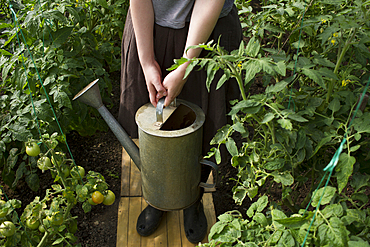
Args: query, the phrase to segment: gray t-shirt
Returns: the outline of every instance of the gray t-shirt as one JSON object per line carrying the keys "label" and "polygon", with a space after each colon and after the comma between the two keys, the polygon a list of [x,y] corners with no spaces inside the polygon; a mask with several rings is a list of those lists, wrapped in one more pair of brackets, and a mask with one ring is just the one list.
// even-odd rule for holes
{"label": "gray t-shirt", "polygon": [[[186,21],[189,21],[194,2],[194,0],[152,0],[153,4],[155,19],[155,23],[161,26],[166,27],[177,29],[184,28]],[[222,10],[219,18],[226,16],[230,11],[234,3],[234,0],[226,0]]]}

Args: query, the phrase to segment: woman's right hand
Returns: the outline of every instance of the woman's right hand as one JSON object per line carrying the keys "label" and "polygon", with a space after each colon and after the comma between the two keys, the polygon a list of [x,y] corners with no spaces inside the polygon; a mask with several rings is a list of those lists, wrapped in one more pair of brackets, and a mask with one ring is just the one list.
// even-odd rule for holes
{"label": "woman's right hand", "polygon": [[150,101],[153,105],[155,107],[156,107],[159,99],[165,96],[167,96],[167,92],[165,88],[163,87],[162,83],[162,79],[161,70],[159,65],[155,60],[143,66],[143,70],[149,95]]}

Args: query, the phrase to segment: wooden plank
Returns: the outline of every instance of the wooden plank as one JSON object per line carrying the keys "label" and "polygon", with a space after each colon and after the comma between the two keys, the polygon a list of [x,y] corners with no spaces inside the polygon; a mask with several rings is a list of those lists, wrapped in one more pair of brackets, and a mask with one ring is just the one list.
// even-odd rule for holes
{"label": "wooden plank", "polygon": [[[136,166],[133,161],[131,161],[130,170],[130,196],[140,196],[142,195],[141,186],[141,175],[139,170]],[[134,139],[133,141],[138,145],[138,139]]]}
{"label": "wooden plank", "polygon": [[211,227],[216,223],[216,219],[213,201],[213,197],[211,193],[204,193],[203,200],[203,204],[205,213],[207,220],[208,229],[207,230],[207,234],[205,238],[206,239],[203,239],[202,243],[208,243],[208,237]]}
{"label": "wooden plank", "polygon": [[137,168],[135,164],[131,161],[130,184],[130,193],[129,193],[131,197],[134,196],[141,197],[142,195],[141,187],[142,185],[141,180],[141,176],[140,172]]}
{"label": "wooden plank", "polygon": [[120,199],[118,211],[117,228],[117,238],[116,243],[117,241],[117,246],[127,246],[128,240],[128,228],[129,216],[128,218],[129,212],[129,198],[127,197],[122,197]]}
{"label": "wooden plank", "polygon": [[131,159],[123,147],[122,149],[122,157],[121,176],[121,196],[129,196],[130,190],[130,185]]}
{"label": "wooden plank", "polygon": [[180,213],[182,213],[182,211],[169,211],[171,212],[167,212],[167,232],[168,246],[182,246],[181,237],[180,217]]}
{"label": "wooden plank", "polygon": [[137,247],[141,246],[141,236],[137,233],[136,228],[137,219],[139,215],[141,212],[141,197],[129,197],[129,211],[127,217],[129,218],[128,223],[128,232],[127,230],[128,236],[128,242],[127,246],[130,247]]}

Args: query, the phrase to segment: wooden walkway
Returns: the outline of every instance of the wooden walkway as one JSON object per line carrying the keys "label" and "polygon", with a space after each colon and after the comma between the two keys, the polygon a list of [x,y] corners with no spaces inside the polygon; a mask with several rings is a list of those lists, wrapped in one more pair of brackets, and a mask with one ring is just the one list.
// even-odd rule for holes
{"label": "wooden walkway", "polygon": [[[190,247],[197,246],[197,244],[193,244],[188,241],[185,235],[183,227],[183,215],[182,211],[175,211],[167,212],[156,232],[152,235],[148,237],[141,237],[136,231],[136,222],[141,211],[148,205],[142,197],[141,188],[141,179],[139,171],[123,148],[122,157],[122,171],[121,194],[118,212],[117,239],[117,247],[144,247],[148,246],[153,247],[161,246],[166,247]],[[216,220],[211,190],[207,190],[203,197],[203,204],[208,223],[208,232],[210,228],[216,221]],[[202,242],[207,242],[208,234]],[[138,144],[137,140],[134,141]]]}

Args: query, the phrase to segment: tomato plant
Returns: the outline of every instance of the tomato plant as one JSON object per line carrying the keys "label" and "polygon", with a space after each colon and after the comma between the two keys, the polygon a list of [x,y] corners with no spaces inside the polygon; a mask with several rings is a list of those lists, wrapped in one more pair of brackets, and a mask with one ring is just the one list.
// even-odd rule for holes
{"label": "tomato plant", "polygon": [[40,148],[36,142],[33,141],[31,142],[26,143],[26,153],[30,156],[34,157],[40,154]]}
{"label": "tomato plant", "polygon": [[[14,209],[19,208],[21,203],[15,200],[4,201],[0,200],[0,212],[4,217],[2,218],[8,221],[12,220],[17,229],[15,235],[6,239],[0,239],[0,245],[5,244],[5,246],[17,246],[15,245],[26,246],[30,245],[37,246],[52,246],[58,243],[61,245],[71,245],[77,240],[74,234],[77,230],[77,222],[76,217],[72,216],[71,209],[78,203],[82,203],[82,208],[87,214],[91,209],[93,191],[108,191],[108,185],[102,175],[93,171],[89,171],[85,175],[85,169],[79,165],[73,172],[74,176],[69,176],[71,166],[76,167],[73,161],[66,158],[66,155],[60,151],[55,151],[58,147],[57,135],[50,136],[45,134],[42,139],[36,141],[44,144],[42,145],[46,147],[46,152],[42,153],[38,161],[37,167],[47,169],[54,175],[55,180],[50,189],[47,189],[43,199],[37,197],[29,204],[25,208],[20,218],[23,226],[33,231],[27,231],[22,230],[22,226],[17,222]],[[50,155],[54,161],[45,159]],[[104,195],[99,192],[102,198],[100,200],[104,201]],[[2,194],[0,189],[0,195]]]}
{"label": "tomato plant", "polygon": [[1,235],[6,236],[4,237],[9,237],[13,235],[14,235],[14,234],[16,230],[16,228],[14,224],[12,223],[14,222],[8,221],[4,221],[0,226],[0,231]]}
{"label": "tomato plant", "polygon": [[[247,209],[248,219],[244,219],[241,213],[233,211],[220,215],[209,236],[210,242],[201,246],[232,246],[236,245],[267,246],[367,246],[370,239],[368,220],[369,210],[367,206],[370,198],[366,192],[370,185],[369,152],[370,116],[368,83],[370,82],[369,63],[370,52],[368,48],[370,42],[368,1],[295,1],[274,0],[260,2],[262,8],[253,12],[249,1],[237,1],[242,13],[241,18],[248,21],[244,25],[248,43],[241,42],[239,48],[229,53],[217,43],[202,44],[191,48],[204,48],[209,52],[206,58],[192,59],[193,64],[188,66],[188,72],[199,65],[207,71],[207,87],[212,91],[211,83],[218,88],[231,78],[238,84],[242,98],[231,101],[230,122],[219,130],[211,142],[212,148],[207,158],[214,157],[217,163],[221,163],[221,146],[225,148],[231,157],[230,166],[235,167],[237,175],[230,179],[235,182],[232,192],[235,203],[241,205],[247,199],[259,199]],[[212,79],[217,69],[222,69],[224,74],[218,82]],[[258,82],[253,93],[248,95],[248,90],[253,82]],[[280,188],[277,196],[272,195],[275,188]],[[362,216],[352,218],[353,214]],[[316,211],[309,210],[311,205]]]}
{"label": "tomato plant", "polygon": [[103,204],[106,205],[112,205],[114,203],[115,199],[115,195],[111,190],[107,190],[105,195],[104,196]]}
{"label": "tomato plant", "polygon": [[[65,143],[65,137],[51,134],[61,127],[66,135],[72,130],[84,135],[92,135],[98,130],[105,130],[106,126],[102,118],[96,118],[96,112],[87,111],[87,106],[71,101],[71,97],[90,81],[97,77],[104,82],[103,98],[108,99],[111,89],[110,72],[118,71],[120,47],[115,45],[120,43],[120,35],[123,25],[122,19],[128,8],[128,1],[102,1],[98,4],[94,1],[80,2],[76,1],[72,4],[61,0],[43,2],[42,5],[35,0],[25,0],[0,9],[0,24],[2,28],[0,64],[2,84],[0,98],[0,170],[2,181],[13,189],[22,178],[32,190],[39,191],[39,171],[50,171],[55,180],[45,192],[45,198],[35,197],[34,201],[26,206],[21,217],[21,225],[17,220],[15,209],[20,208],[20,201],[10,200],[0,205],[1,220],[13,221],[17,229],[14,235],[8,238],[0,238],[0,246],[71,246],[78,242],[73,232],[76,232],[76,217],[72,217],[71,210],[76,205],[82,206],[85,212],[90,211],[88,200],[94,190],[105,191],[108,187],[102,175],[92,171],[76,170],[75,177],[69,176],[70,169],[75,165],[64,153],[65,147],[58,146],[59,142]],[[35,217],[40,221],[39,231],[29,231],[26,222],[32,227],[29,219]],[[41,34],[51,27],[46,23],[54,23],[45,36],[41,38]],[[22,28],[17,27],[12,20],[17,20]],[[23,42],[27,42],[28,49],[26,50]],[[45,22],[44,13],[49,13]],[[27,40],[21,40],[24,33]],[[34,77],[36,73],[40,72],[38,78]],[[21,32],[20,41],[16,38]],[[23,231],[22,224],[27,227]],[[107,19],[116,21],[105,22]],[[38,154],[43,158],[37,159]],[[40,49],[41,42],[44,48]],[[26,145],[29,140],[33,140]]]}

